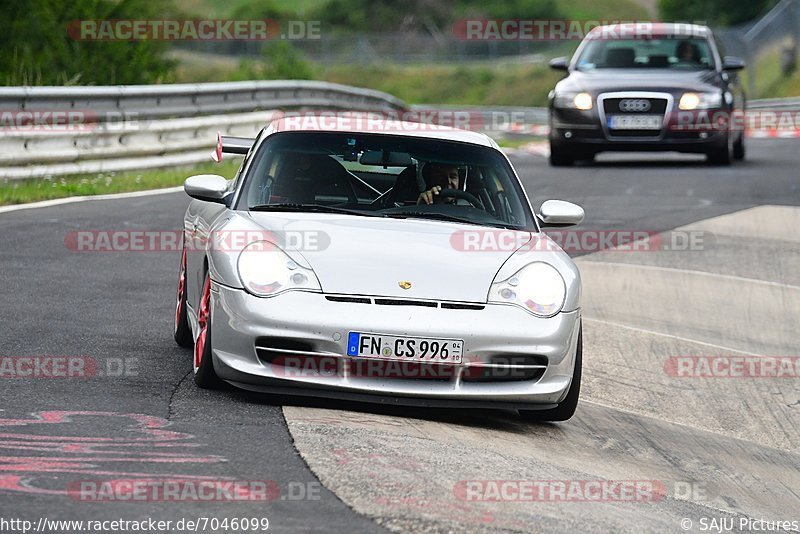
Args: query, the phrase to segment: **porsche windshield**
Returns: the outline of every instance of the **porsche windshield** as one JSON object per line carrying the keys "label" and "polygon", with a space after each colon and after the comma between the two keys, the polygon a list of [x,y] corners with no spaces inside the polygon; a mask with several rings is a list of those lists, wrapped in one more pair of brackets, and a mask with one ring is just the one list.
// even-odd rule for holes
{"label": "porsche windshield", "polygon": [[535,230],[534,220],[517,179],[505,158],[493,148],[440,140],[376,134],[305,132],[286,132],[272,135],[261,145],[247,174],[238,206],[255,211],[301,211],[384,217],[430,219],[481,225]]}
{"label": "porsche windshield", "polygon": [[643,69],[703,70],[715,68],[713,56],[708,43],[705,39],[678,37],[672,38],[648,39],[641,38],[621,39],[598,39],[588,42],[578,59],[577,66],[579,70],[607,69]]}

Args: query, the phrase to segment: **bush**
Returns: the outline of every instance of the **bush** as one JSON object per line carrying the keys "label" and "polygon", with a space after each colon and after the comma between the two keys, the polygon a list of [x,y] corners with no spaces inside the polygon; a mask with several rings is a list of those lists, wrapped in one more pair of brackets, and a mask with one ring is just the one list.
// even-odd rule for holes
{"label": "bush", "polygon": [[243,59],[239,64],[238,68],[227,76],[228,80],[234,81],[268,79],[290,79],[301,80],[316,79],[316,74],[312,64],[304,59],[301,53],[296,50],[292,45],[285,41],[268,42],[264,47],[264,60]]}
{"label": "bush", "polygon": [[314,78],[314,72],[310,63],[303,58],[302,54],[286,41],[278,41],[273,43],[269,43],[264,49],[264,53],[267,59],[267,63],[262,76],[267,79],[290,79],[305,80]]}
{"label": "bush", "polygon": [[339,30],[365,32],[374,32],[399,30],[405,25],[417,25],[422,18],[425,22],[441,27],[449,23],[453,0],[386,0],[379,2],[372,0],[330,0],[309,14],[309,18],[321,20],[323,30],[335,29]]}
{"label": "bush", "polygon": [[164,57],[169,43],[154,41],[82,41],[72,38],[68,32],[68,25],[73,21],[104,19],[167,19],[171,10],[170,1],[152,2],[148,0],[27,0],[0,2],[0,18],[6,26],[0,36],[0,78],[5,85],[124,84],[152,83],[169,80],[174,63]]}
{"label": "bush", "polygon": [[713,25],[732,25],[756,19],[777,3],[777,0],[709,0],[705,1],[689,0],[659,0],[659,8],[662,19],[666,21],[703,21]]}

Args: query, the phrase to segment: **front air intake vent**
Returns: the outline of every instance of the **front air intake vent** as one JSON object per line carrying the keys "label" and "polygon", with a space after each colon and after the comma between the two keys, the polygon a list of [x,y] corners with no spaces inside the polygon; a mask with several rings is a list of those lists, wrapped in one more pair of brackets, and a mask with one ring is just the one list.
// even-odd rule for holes
{"label": "front air intake vent", "polygon": [[545,373],[548,363],[547,357],[539,355],[515,354],[492,355],[488,362],[471,364],[463,371],[462,382],[507,382],[538,381]]}
{"label": "front air intake vent", "polygon": [[410,300],[404,299],[388,299],[376,298],[374,303],[378,305],[397,306],[414,306],[435,308],[439,306],[437,302],[425,301]]}
{"label": "front air intake vent", "polygon": [[446,302],[442,302],[440,305],[442,309],[449,309],[472,310],[482,310],[486,307],[484,305],[474,304],[467,304]]}
{"label": "front air intake vent", "polygon": [[371,304],[372,300],[367,297],[361,297],[339,296],[326,296],[326,300],[334,302],[352,303],[367,304]]}

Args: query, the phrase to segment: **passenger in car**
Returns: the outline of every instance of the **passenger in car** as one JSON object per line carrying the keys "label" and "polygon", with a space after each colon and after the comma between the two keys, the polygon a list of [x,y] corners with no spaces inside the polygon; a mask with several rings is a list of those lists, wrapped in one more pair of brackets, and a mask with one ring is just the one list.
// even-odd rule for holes
{"label": "passenger in car", "polygon": [[341,189],[347,180],[347,174],[343,167],[329,156],[322,154],[300,153],[296,154],[288,154],[278,177],[275,195],[281,202],[304,203],[312,203],[316,201],[316,196],[323,192],[330,193],[336,189]]}
{"label": "passenger in car", "polygon": [[676,48],[676,56],[679,62],[684,63],[700,63],[701,61],[699,50],[696,45],[688,41],[681,41]]}

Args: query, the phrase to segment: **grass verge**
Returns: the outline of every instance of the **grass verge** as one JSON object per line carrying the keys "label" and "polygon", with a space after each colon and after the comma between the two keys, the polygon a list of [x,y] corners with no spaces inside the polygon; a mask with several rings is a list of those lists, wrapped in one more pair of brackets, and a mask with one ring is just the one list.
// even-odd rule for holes
{"label": "grass verge", "polygon": [[218,164],[210,163],[189,167],[181,167],[84,175],[18,180],[0,180],[0,205],[10,205],[76,196],[88,196],[165,188],[181,185],[186,178],[195,174],[212,173],[232,178],[241,161],[235,160]]}
{"label": "grass verge", "polygon": [[[750,98],[778,98],[791,97],[800,95],[800,69],[796,69],[790,76],[784,75],[781,70],[781,51],[778,46],[760,55],[755,66],[750,66],[750,71],[745,70],[745,75],[755,69],[756,95],[749,95]],[[747,78],[742,80],[747,89]]]}
{"label": "grass verge", "polygon": [[[433,63],[404,65],[390,64],[372,65],[335,64],[331,65],[310,64],[314,79],[368,88],[390,93],[409,103],[422,104],[540,106],[546,105],[548,93],[564,74],[549,69],[546,63],[524,63],[505,61],[456,64]],[[179,53],[172,56],[180,62],[177,72],[178,82],[197,83],[212,80],[233,80],[254,79],[234,60],[207,55]],[[564,55],[571,55],[572,47],[565,47]]]}

